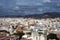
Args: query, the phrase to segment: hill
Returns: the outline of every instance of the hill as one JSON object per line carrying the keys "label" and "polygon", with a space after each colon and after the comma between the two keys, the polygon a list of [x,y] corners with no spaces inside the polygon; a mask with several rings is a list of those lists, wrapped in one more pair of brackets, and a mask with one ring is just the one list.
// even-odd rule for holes
{"label": "hill", "polygon": [[53,18],[60,17],[60,12],[45,12],[47,13],[39,14],[27,15],[25,17],[37,18]]}

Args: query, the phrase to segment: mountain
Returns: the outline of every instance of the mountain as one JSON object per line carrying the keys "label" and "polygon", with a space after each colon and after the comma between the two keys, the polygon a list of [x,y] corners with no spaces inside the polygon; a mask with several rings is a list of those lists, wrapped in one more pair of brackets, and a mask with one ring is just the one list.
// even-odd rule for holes
{"label": "mountain", "polygon": [[59,17],[60,19],[60,12],[45,12],[47,13],[39,14],[27,15],[25,17],[37,18],[55,18]]}
{"label": "mountain", "polygon": [[[30,18],[53,18],[60,17],[60,12],[45,12],[47,13],[39,14],[38,14],[26,15],[23,16],[19,14],[20,15],[7,15],[3,14],[5,15],[1,14],[0,13],[0,17],[19,17]],[[1,10],[1,12],[2,12],[2,11]]]}

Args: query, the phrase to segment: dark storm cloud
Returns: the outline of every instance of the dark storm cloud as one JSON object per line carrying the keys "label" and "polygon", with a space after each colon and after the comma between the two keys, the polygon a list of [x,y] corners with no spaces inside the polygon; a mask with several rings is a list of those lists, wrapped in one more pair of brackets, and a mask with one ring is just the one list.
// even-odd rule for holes
{"label": "dark storm cloud", "polygon": [[[32,14],[39,13],[37,14],[50,11],[60,11],[60,0],[0,0],[0,15],[3,11],[4,12],[3,15],[5,13],[10,15],[14,15],[17,14],[17,15],[21,13],[24,14]],[[29,7],[28,9],[24,9],[19,6],[23,5],[26,6],[24,5],[31,6],[33,6],[31,8]],[[39,6],[40,7],[35,7],[35,6]],[[1,13],[1,11],[2,11],[2,12]]]}

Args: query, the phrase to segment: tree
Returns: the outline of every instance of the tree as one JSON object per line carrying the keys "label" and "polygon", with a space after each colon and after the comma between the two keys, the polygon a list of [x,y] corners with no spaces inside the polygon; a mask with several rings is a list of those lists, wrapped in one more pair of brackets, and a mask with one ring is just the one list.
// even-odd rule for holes
{"label": "tree", "polygon": [[16,35],[20,36],[19,37],[19,40],[21,39],[24,34],[23,32],[17,31],[18,32],[13,34]]}

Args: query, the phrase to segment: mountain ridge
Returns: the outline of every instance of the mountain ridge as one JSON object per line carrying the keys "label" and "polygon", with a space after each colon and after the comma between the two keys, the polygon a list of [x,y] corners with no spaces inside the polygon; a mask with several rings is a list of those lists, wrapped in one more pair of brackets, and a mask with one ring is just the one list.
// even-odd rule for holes
{"label": "mountain ridge", "polygon": [[58,18],[56,17],[60,18],[60,12],[45,12],[47,13],[39,14],[27,15],[21,16],[23,15],[10,15],[0,16],[1,17],[19,17],[30,18]]}
{"label": "mountain ridge", "polygon": [[40,14],[28,15],[26,15],[26,17],[37,18],[58,18],[56,17],[60,18],[60,12],[45,12],[47,13]]}

